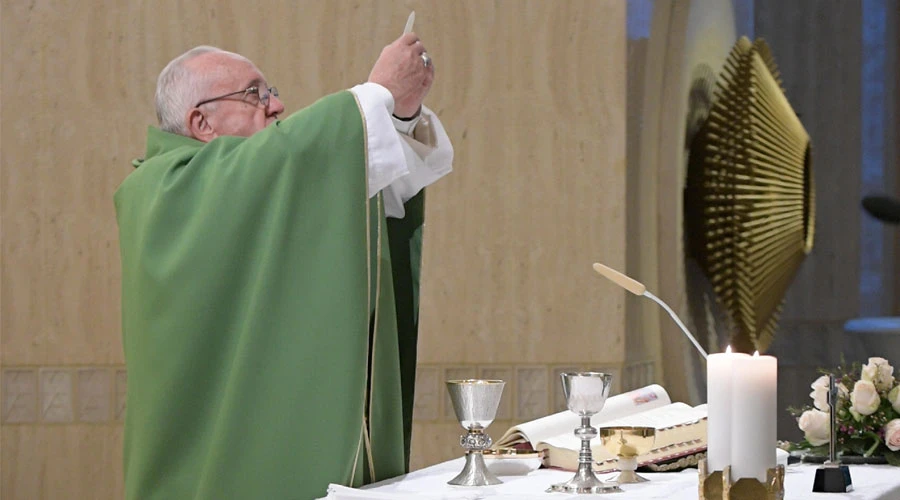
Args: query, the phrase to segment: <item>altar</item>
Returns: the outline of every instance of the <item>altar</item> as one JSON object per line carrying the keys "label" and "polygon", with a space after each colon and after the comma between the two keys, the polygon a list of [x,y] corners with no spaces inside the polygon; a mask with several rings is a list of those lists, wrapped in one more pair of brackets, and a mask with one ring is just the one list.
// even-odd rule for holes
{"label": "altar", "polygon": [[[680,472],[652,473],[641,473],[650,482],[621,485],[626,494],[580,495],[557,493],[545,493],[547,486],[570,479],[573,472],[541,468],[519,476],[500,476],[504,484],[479,488],[450,486],[446,483],[463,468],[464,459],[458,458],[358,489],[335,487],[326,498],[330,500],[377,500],[400,499],[442,500],[524,500],[578,498],[611,498],[685,500],[696,500],[698,496],[697,469],[687,469]],[[887,465],[862,465],[850,466],[854,490],[845,494],[812,493],[812,485],[817,465],[799,463],[786,466],[785,475],[785,499],[794,500],[818,499],[900,500],[900,468]],[[598,476],[604,480],[614,477],[616,472]]]}

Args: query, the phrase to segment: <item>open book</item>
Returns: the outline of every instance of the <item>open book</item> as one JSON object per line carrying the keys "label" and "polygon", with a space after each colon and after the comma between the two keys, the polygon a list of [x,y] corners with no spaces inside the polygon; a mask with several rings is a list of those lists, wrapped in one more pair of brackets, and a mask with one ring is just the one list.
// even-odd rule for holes
{"label": "open book", "polygon": [[[596,428],[614,426],[649,426],[657,429],[654,446],[651,451],[637,458],[639,466],[667,463],[705,452],[707,435],[707,414],[706,405],[692,407],[683,403],[672,403],[664,388],[658,385],[651,385],[646,387],[608,398],[602,410],[591,418],[591,425]],[[580,441],[574,434],[575,428],[581,426],[580,417],[568,410],[512,427],[494,443],[494,448],[529,447],[544,453],[544,466],[573,470],[577,469]],[[616,457],[608,452],[598,437],[591,441],[595,470],[600,473],[616,469]]]}

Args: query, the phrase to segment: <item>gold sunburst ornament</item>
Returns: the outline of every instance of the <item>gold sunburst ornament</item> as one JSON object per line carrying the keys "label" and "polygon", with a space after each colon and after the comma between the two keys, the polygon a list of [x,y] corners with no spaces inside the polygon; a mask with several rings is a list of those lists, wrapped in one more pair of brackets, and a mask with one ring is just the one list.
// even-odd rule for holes
{"label": "gold sunburst ornament", "polygon": [[702,168],[689,170],[686,189],[686,212],[690,247],[733,323],[732,346],[740,352],[765,351],[772,341],[785,294],[804,258],[812,250],[814,229],[814,195],[809,136],[785,96],[778,70],[767,44],[760,39],[753,43],[743,36],[733,47],[717,83],[714,104],[691,152],[698,155]]}

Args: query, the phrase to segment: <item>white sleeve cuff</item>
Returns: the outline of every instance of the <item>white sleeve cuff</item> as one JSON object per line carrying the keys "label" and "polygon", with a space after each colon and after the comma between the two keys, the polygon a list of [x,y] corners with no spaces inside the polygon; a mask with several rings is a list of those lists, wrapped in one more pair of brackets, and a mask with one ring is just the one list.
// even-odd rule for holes
{"label": "white sleeve cuff", "polygon": [[403,218],[405,214],[404,203],[410,199],[423,189],[451,172],[454,153],[452,145],[441,122],[431,110],[423,106],[420,126],[429,129],[431,138],[428,145],[419,142],[411,136],[403,136],[402,144],[409,174],[398,179],[384,189],[384,204],[386,217]]}
{"label": "white sleeve cuff", "polygon": [[395,129],[399,132],[405,135],[410,136],[415,129],[416,125],[418,124],[422,117],[423,109],[415,118],[408,120],[401,120],[392,115],[392,118]]}
{"label": "white sleeve cuff", "polygon": [[395,181],[409,173],[405,159],[404,149],[401,143],[400,135],[396,132],[392,115],[394,106],[393,97],[387,89],[378,84],[368,82],[356,86],[349,90],[356,96],[364,118],[367,143],[368,193],[370,198]]}

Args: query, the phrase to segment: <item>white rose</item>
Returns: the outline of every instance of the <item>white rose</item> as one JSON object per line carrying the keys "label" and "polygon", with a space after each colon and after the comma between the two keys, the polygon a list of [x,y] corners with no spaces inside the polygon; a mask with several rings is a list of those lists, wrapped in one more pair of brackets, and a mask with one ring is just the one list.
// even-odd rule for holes
{"label": "white rose", "polygon": [[818,446],[830,442],[830,417],[828,413],[817,410],[807,410],[800,416],[798,424],[800,429],[804,431],[806,440],[813,446]]}
{"label": "white rose", "polygon": [[900,384],[891,390],[888,395],[888,399],[892,406],[895,411],[900,415]]}
{"label": "white rose", "polygon": [[870,415],[876,411],[880,404],[880,399],[876,387],[872,382],[864,380],[857,381],[850,396],[852,409],[861,415]]}
{"label": "white rose", "polygon": [[828,398],[827,400],[829,381],[829,377],[823,374],[810,385],[813,390],[810,395],[814,402],[814,406],[818,409],[825,412],[829,411]]}
{"label": "white rose", "polygon": [[887,447],[892,451],[900,451],[900,419],[893,419],[884,426],[884,441]]}
{"label": "white rose", "polygon": [[861,376],[861,380],[872,382],[879,391],[885,391],[892,387],[894,380],[893,373],[894,369],[885,358],[875,357],[870,357],[867,364],[862,369]]}
{"label": "white rose", "polygon": [[[827,375],[823,375],[814,381],[810,386],[813,390],[810,395],[814,402],[814,406],[821,411],[829,412],[829,408],[827,396],[829,383],[829,378]],[[838,399],[846,399],[848,396],[848,392],[846,388],[843,384],[837,384],[838,394]]]}

